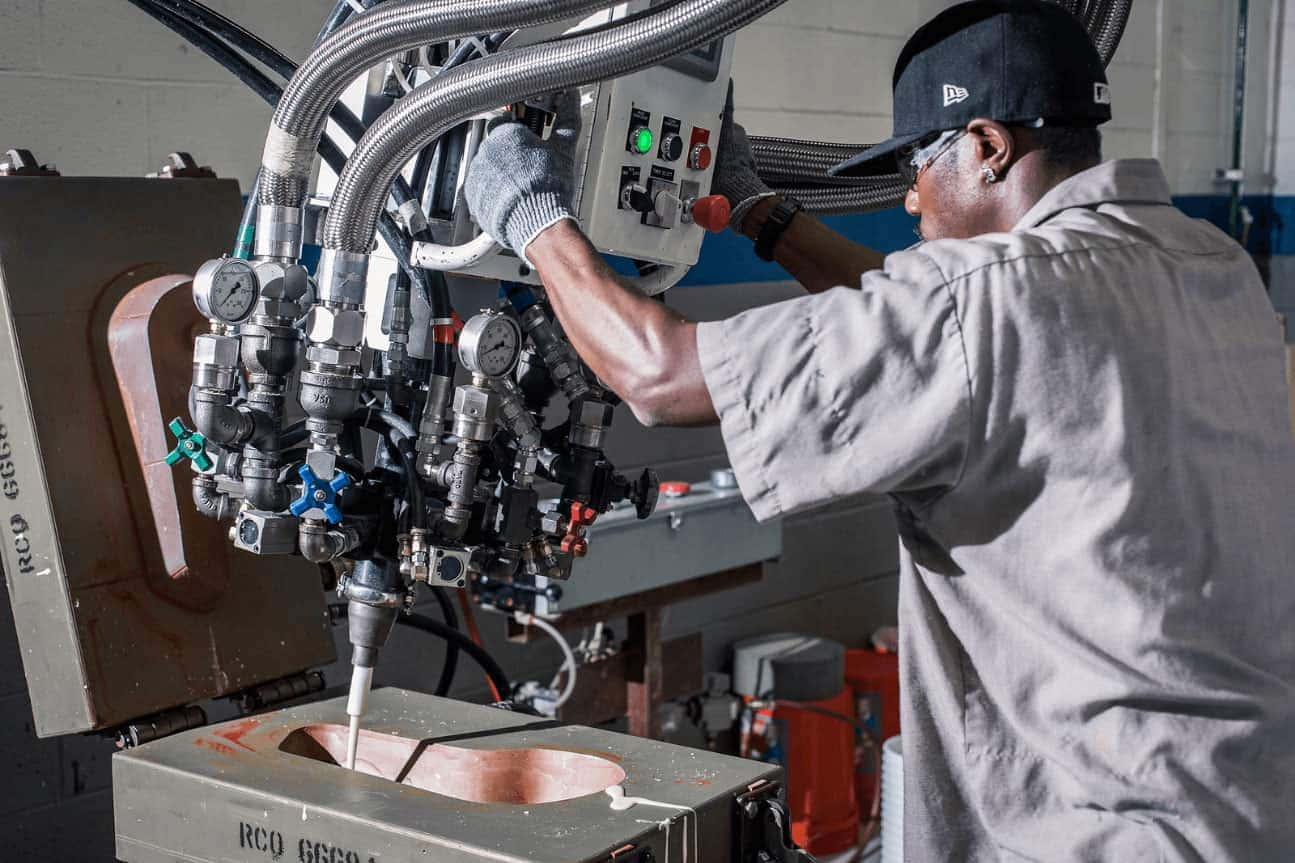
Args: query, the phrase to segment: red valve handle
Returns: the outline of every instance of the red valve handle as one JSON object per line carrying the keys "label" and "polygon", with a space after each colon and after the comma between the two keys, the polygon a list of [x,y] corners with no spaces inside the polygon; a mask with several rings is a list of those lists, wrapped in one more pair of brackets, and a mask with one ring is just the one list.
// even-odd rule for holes
{"label": "red valve handle", "polygon": [[712,232],[719,233],[728,228],[731,217],[732,209],[729,201],[724,195],[711,195],[697,199],[693,206],[692,215],[694,222],[706,230]]}

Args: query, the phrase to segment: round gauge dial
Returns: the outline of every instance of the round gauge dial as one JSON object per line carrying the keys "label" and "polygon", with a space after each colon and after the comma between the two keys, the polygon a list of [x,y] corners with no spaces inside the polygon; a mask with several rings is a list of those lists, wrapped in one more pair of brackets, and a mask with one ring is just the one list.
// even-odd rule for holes
{"label": "round gauge dial", "polygon": [[460,335],[460,355],[465,367],[470,371],[492,377],[501,377],[507,375],[515,368],[521,351],[523,339],[519,325],[510,317],[496,313],[484,313],[469,320]]}
{"label": "round gauge dial", "polygon": [[205,316],[230,324],[242,323],[250,317],[259,298],[259,288],[255,272],[248,262],[233,257],[208,262],[195,274],[194,289],[195,304]]}

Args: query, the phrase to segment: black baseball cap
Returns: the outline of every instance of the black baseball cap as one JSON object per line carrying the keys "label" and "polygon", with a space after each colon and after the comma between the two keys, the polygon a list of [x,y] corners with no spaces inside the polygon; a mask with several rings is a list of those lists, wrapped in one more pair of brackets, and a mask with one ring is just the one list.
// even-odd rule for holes
{"label": "black baseball cap", "polygon": [[901,52],[894,75],[894,136],[829,170],[832,176],[864,176],[894,173],[894,153],[934,133],[961,128],[982,116],[1006,124],[1028,124],[1043,120],[1046,125],[1096,126],[1111,120],[1111,95],[1103,61],[1081,21],[1065,8],[1044,0],[972,0],[944,11],[914,34]]}

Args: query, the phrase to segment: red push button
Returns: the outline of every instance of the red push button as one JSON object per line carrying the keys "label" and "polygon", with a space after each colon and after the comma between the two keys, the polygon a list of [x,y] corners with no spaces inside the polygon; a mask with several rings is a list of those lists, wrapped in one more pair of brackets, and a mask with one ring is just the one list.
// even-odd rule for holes
{"label": "red push button", "polygon": [[724,231],[729,225],[731,217],[731,205],[728,199],[722,195],[711,195],[697,199],[692,208],[692,217],[694,222],[706,230],[717,233]]}
{"label": "red push button", "polygon": [[670,498],[678,498],[688,495],[691,491],[691,484],[684,482],[672,481],[674,482],[662,482],[659,487],[660,493]]}
{"label": "red push button", "polygon": [[709,168],[713,160],[713,152],[710,146],[703,144],[699,144],[692,149],[689,159],[689,165],[692,169],[704,171]]}

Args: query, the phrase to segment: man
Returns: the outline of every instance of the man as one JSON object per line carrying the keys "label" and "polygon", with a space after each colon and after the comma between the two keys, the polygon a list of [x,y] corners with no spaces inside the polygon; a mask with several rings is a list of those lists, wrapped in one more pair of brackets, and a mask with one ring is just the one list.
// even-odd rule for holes
{"label": "man", "polygon": [[980,0],[947,10],[916,34],[900,56],[895,78],[896,137],[848,162],[839,172],[902,170],[913,183],[905,201],[926,243],[890,257],[851,244],[775,197],[758,181],[742,129],[726,121],[716,188],[735,204],[734,226],[775,256],[812,294],[716,323],[695,324],[622,286],[569,219],[570,122],[544,144],[516,124],[494,129],[471,169],[468,201],[483,228],[531,260],[580,356],[649,424],[719,424],[744,495],[758,518],[771,518],[861,492],[889,493],[899,514],[907,860],[920,861],[1282,861],[1295,859],[1295,566],[1295,466],[1278,328],[1253,263],[1228,236],[1173,209],[1161,167],[1149,160],[1101,162],[1098,125],[1110,119],[1110,93],[1101,63],[1078,22],[1057,7],[1033,0]]}

